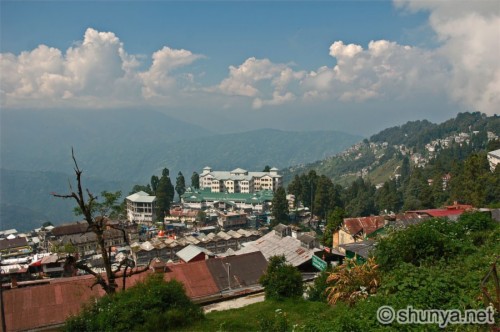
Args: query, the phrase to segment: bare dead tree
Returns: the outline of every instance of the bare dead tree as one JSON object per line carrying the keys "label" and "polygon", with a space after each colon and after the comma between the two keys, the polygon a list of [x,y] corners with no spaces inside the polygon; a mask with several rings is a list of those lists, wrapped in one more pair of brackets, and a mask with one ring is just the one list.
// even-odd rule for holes
{"label": "bare dead tree", "polygon": [[116,282],[116,278],[123,278],[123,289],[125,289],[125,278],[138,273],[146,271],[149,267],[149,263],[144,267],[134,269],[134,262],[128,258],[121,261],[117,268],[112,269],[111,256],[106,247],[105,230],[109,227],[122,231],[125,243],[129,244],[124,227],[113,225],[108,225],[102,209],[99,216],[94,216],[96,204],[98,206],[98,197],[94,195],[86,188],[85,191],[88,197],[85,197],[84,191],[82,185],[82,171],[79,167],[72,148],[72,157],[74,164],[74,170],[76,177],[77,187],[75,192],[70,182],[70,193],[65,195],[52,193],[53,196],[65,199],[74,199],[88,224],[87,232],[93,232],[96,236],[96,241],[102,257],[105,269],[105,277],[100,273],[93,271],[86,263],[79,261],[74,255],[68,255],[65,263],[88,273],[95,277],[95,281],[91,288],[99,284],[107,294],[114,294],[118,286]]}

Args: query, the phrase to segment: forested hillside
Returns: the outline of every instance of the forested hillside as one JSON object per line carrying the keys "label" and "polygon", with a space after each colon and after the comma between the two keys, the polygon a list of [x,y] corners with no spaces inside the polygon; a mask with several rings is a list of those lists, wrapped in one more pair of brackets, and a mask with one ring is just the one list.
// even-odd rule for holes
{"label": "forested hillside", "polygon": [[[464,126],[450,126],[449,120],[443,127],[453,127],[454,136],[434,140],[435,145],[423,140],[424,148],[420,150],[415,146],[380,144],[366,140],[337,156],[324,161],[292,169],[293,178],[288,182],[287,192],[294,195],[297,203],[309,208],[321,220],[326,220],[326,226],[323,236],[323,244],[331,245],[331,234],[343,218],[395,213],[411,210],[437,208],[457,202],[472,205],[476,207],[498,207],[500,203],[500,166],[491,172],[486,153],[500,148],[498,133],[483,130],[471,131],[469,137],[459,130]],[[470,116],[476,117],[483,127],[496,131],[499,117],[491,117],[491,124],[481,115],[475,113],[460,117],[470,120]],[[377,182],[372,181],[381,169],[387,173],[382,176],[378,175]],[[347,182],[346,179],[349,175],[354,180]],[[393,129],[394,134],[401,129]],[[419,126],[417,131],[423,132]],[[416,131],[411,134],[418,136]],[[453,133],[447,130],[447,135]],[[472,125],[468,122],[467,128]]]}
{"label": "forested hillside", "polygon": [[[311,163],[291,167],[283,171],[285,183],[289,183],[295,175],[305,173],[313,170],[320,175],[326,175],[336,183],[347,186],[361,176],[375,184],[382,184],[387,180],[393,178],[399,173],[404,157],[408,157],[412,163],[423,167],[439,154],[444,153],[453,158],[460,158],[460,154],[467,155],[473,152],[485,151],[487,142],[493,138],[488,136],[488,132],[496,137],[500,136],[500,116],[495,115],[489,117],[483,114],[477,113],[459,113],[456,118],[451,119],[440,124],[434,124],[426,120],[408,122],[403,125],[386,129],[357,144],[335,156]],[[463,149],[455,148],[462,145]]]}

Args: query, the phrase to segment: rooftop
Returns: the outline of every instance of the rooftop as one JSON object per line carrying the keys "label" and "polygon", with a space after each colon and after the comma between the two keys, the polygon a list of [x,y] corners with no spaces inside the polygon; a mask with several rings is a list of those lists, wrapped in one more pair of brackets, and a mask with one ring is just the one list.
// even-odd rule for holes
{"label": "rooftop", "polygon": [[156,196],[152,196],[147,193],[143,191],[140,191],[136,193],[126,197],[127,200],[138,203],[151,203],[156,200]]}

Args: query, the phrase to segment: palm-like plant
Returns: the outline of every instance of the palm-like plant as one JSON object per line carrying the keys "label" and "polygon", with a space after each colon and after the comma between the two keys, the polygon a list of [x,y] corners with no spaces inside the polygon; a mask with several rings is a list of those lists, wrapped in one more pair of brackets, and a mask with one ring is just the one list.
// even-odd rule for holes
{"label": "palm-like plant", "polygon": [[348,259],[341,265],[335,268],[328,278],[326,283],[333,284],[327,290],[329,304],[335,304],[340,300],[352,305],[358,300],[366,298],[371,294],[375,294],[380,283],[380,279],[378,270],[378,266],[373,258],[371,258],[363,264],[358,264],[355,259]]}

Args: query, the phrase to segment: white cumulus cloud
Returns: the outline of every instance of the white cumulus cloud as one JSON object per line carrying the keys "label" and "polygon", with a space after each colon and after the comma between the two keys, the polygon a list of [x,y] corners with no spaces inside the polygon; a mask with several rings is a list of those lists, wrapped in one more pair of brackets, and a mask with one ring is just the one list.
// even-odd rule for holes
{"label": "white cumulus cloud", "polygon": [[369,43],[365,50],[361,45],[350,44],[346,45],[341,41],[334,42],[330,48],[330,55],[336,59],[336,65],[332,68],[324,66],[315,71],[309,73],[302,83],[304,90],[304,99],[320,98],[338,100],[346,102],[354,101],[361,102],[374,98],[383,99],[400,99],[418,93],[439,93],[440,88],[446,80],[447,68],[440,55],[434,52],[399,44],[385,40],[377,40]]}
{"label": "white cumulus cloud", "polygon": [[30,51],[25,51],[17,56],[10,53],[0,54],[0,69],[2,73],[0,88],[3,105],[9,107],[21,107],[32,106],[41,107],[66,106],[96,108],[127,106],[144,103],[145,99],[155,96],[168,96],[175,95],[177,90],[176,81],[180,76],[185,82],[190,80],[189,74],[172,74],[175,69],[186,66],[202,57],[186,50],[177,50],[166,47],[154,53],[151,67],[143,72],[138,71],[140,61],[138,57],[127,54],[123,44],[113,32],[101,32],[88,27],[82,41],[74,44],[64,53],[58,49],[42,45]]}
{"label": "white cumulus cloud", "polygon": [[448,87],[449,95],[456,101],[460,102],[472,110],[484,112],[491,115],[497,113],[500,102],[500,44],[500,6],[498,1],[438,1],[428,2],[412,0],[399,0],[394,3],[399,7],[414,11],[424,10],[430,13],[429,24],[436,34],[441,44],[437,51],[446,59],[451,68],[451,75]]}
{"label": "white cumulus cloud", "polygon": [[297,72],[287,65],[274,63],[267,59],[257,59],[254,57],[250,57],[237,67],[233,66],[229,66],[229,76],[222,81],[213,91],[218,91],[231,96],[249,97],[253,98],[252,105],[253,108],[260,108],[266,105],[280,105],[295,99],[295,95],[291,91],[287,91],[289,85],[300,80],[305,74],[301,71]]}

